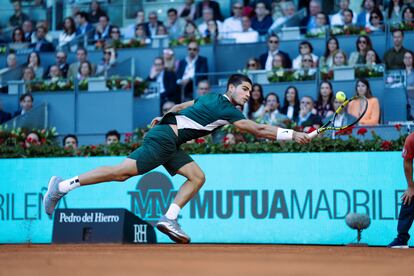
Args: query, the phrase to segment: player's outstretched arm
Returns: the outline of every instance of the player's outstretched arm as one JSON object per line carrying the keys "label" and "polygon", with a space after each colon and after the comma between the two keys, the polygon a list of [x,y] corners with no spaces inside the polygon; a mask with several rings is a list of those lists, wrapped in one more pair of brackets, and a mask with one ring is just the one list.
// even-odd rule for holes
{"label": "player's outstretched arm", "polygon": [[180,104],[175,105],[167,112],[178,112],[193,105],[194,104],[194,100],[192,100],[190,101],[184,102]]}
{"label": "player's outstretched arm", "polygon": [[311,141],[306,133],[299,132],[289,129],[284,129],[279,127],[268,125],[263,124],[259,124],[253,121],[245,119],[246,120],[241,120],[234,122],[235,126],[240,129],[248,132],[258,137],[265,138],[273,140],[292,140],[300,144],[305,144]]}
{"label": "player's outstretched arm", "polygon": [[[175,105],[167,112],[178,112],[184,109],[193,105],[194,104],[194,100],[190,101],[189,101],[179,104]],[[151,126],[151,128],[158,124],[161,121],[162,117],[160,116],[156,117],[151,121],[150,128]]]}

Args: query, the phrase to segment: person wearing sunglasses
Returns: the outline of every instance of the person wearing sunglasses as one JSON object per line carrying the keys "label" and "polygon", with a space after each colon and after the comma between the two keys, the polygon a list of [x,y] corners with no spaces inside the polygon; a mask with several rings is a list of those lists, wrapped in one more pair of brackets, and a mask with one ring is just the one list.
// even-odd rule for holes
{"label": "person wearing sunglasses", "polygon": [[194,80],[197,86],[198,82],[204,79],[207,79],[207,76],[195,76],[198,74],[204,74],[208,73],[208,67],[207,58],[199,55],[199,46],[197,42],[193,41],[188,44],[187,49],[187,56],[183,59],[179,61],[177,72],[177,84],[181,85],[181,89],[183,89],[184,95],[185,98],[192,99],[193,97],[193,82]]}
{"label": "person wearing sunglasses", "polygon": [[107,73],[110,68],[115,66],[117,62],[116,57],[117,59],[117,54],[114,47],[105,47],[103,51],[103,56],[102,60],[100,64],[98,64],[96,72],[96,76],[105,76],[106,78]]}
{"label": "person wearing sunglasses", "polygon": [[287,68],[291,68],[292,66],[292,62],[288,54],[280,50],[279,51],[279,46],[280,40],[277,34],[272,34],[268,37],[267,44],[268,48],[268,52],[263,54],[259,57],[260,62],[264,68],[265,69],[269,71],[272,70],[272,64],[273,58],[276,54],[280,53],[281,54],[285,57]]}
{"label": "person wearing sunglasses", "polygon": [[364,64],[365,62],[365,57],[368,51],[372,49],[372,45],[371,40],[368,35],[360,35],[356,41],[356,51],[352,52],[349,57],[348,64],[352,66],[356,64]]}

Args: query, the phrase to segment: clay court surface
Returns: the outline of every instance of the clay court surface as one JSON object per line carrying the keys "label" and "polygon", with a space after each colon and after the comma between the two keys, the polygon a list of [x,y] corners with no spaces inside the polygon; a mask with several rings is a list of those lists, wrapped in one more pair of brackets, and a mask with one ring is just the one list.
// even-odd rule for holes
{"label": "clay court surface", "polygon": [[390,249],[374,247],[366,248],[321,246],[269,245],[205,245],[193,244],[191,245],[0,245],[0,276],[29,275],[56,276],[69,275],[73,276],[82,274],[90,276],[99,275],[236,275],[375,275],[400,275],[404,273],[411,274],[414,266],[414,249]]}

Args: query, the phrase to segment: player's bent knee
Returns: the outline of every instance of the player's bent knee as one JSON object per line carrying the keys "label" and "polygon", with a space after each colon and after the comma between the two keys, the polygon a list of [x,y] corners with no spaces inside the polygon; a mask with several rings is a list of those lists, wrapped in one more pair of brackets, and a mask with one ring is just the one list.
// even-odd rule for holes
{"label": "player's bent knee", "polygon": [[205,182],[206,181],[205,174],[202,172],[200,172],[196,174],[192,177],[191,181],[199,188],[201,188]]}
{"label": "player's bent knee", "polygon": [[128,159],[122,163],[114,167],[114,177],[116,180],[117,181],[124,181],[130,178],[131,177],[138,175],[138,171],[136,167],[136,163],[134,162],[132,162]]}

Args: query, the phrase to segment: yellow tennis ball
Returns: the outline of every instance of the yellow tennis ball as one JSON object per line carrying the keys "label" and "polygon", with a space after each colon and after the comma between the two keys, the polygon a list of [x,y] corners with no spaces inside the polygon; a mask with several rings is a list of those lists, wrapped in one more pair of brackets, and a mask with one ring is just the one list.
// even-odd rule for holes
{"label": "yellow tennis ball", "polygon": [[338,91],[336,94],[336,99],[341,102],[344,102],[346,100],[346,96],[344,92],[342,91]]}

